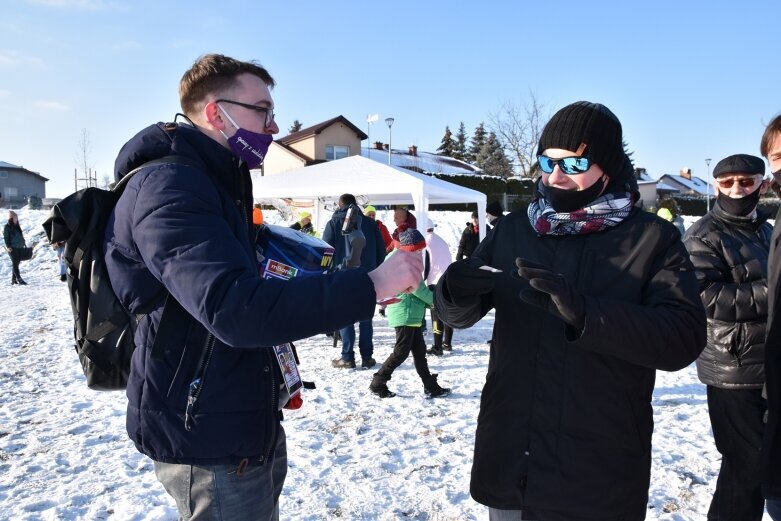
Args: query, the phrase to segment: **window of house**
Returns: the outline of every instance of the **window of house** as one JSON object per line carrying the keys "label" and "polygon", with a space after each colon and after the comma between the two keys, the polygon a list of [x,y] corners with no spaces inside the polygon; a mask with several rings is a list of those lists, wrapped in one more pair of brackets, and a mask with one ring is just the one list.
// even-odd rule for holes
{"label": "window of house", "polygon": [[17,197],[18,195],[18,189],[14,187],[6,187],[5,190],[4,195],[7,197]]}
{"label": "window of house", "polygon": [[0,179],[4,179],[8,178],[8,172],[6,171],[0,171]]}
{"label": "window of house", "polygon": [[349,156],[349,146],[331,145],[326,145],[326,160],[328,161],[340,159]]}

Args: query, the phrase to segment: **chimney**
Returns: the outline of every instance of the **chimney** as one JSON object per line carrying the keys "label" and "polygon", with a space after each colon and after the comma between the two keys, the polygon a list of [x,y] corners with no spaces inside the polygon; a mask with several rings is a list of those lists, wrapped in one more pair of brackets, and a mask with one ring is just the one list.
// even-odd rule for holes
{"label": "chimney", "polygon": [[680,170],[680,176],[686,179],[691,180],[691,169],[689,168],[684,168]]}
{"label": "chimney", "polygon": [[379,141],[375,141],[374,144],[374,149],[379,150],[384,150],[383,143]]}
{"label": "chimney", "polygon": [[413,156],[417,156],[417,146],[415,145],[410,145],[408,151],[409,155]]}

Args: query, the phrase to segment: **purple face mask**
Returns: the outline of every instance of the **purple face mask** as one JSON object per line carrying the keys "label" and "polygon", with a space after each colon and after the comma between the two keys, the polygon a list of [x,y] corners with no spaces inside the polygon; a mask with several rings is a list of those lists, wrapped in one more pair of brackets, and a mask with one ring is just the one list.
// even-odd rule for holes
{"label": "purple face mask", "polygon": [[220,106],[221,109],[229,121],[237,130],[233,136],[229,137],[223,132],[223,136],[227,139],[230,149],[252,169],[258,168],[262,164],[269,147],[273,140],[272,134],[264,134],[258,133],[239,127],[227,112]]}

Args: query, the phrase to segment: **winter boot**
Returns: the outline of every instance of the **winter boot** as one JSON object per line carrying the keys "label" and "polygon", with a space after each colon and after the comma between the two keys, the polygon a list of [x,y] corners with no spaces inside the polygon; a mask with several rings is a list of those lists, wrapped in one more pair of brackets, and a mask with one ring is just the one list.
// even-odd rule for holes
{"label": "winter boot", "polygon": [[64,282],[68,280],[67,279],[66,274],[62,274],[60,277],[60,280]]}
{"label": "winter boot", "polygon": [[442,346],[442,350],[445,351],[452,351],[452,346],[449,344],[443,343]]}
{"label": "winter boot", "polygon": [[27,285],[27,284],[21,277],[17,277],[17,280],[18,284],[23,285]]}
{"label": "winter boot", "polygon": [[434,339],[434,344],[431,349],[427,350],[427,354],[431,354],[437,356],[443,356],[442,333],[439,322],[434,321],[434,334],[433,332]]}
{"label": "winter boot", "polygon": [[18,284],[16,276],[14,275],[12,275],[12,280],[11,284],[14,285]]}
{"label": "winter boot", "polygon": [[394,397],[396,394],[390,391],[387,386],[388,379],[378,373],[375,373],[371,383],[369,387],[370,391],[381,398],[387,398]]}
{"label": "winter boot", "polygon": [[439,397],[443,397],[449,395],[452,389],[447,388],[443,388],[438,384],[437,379],[437,375],[431,375],[431,376],[423,380],[424,385],[425,393],[429,398]]}

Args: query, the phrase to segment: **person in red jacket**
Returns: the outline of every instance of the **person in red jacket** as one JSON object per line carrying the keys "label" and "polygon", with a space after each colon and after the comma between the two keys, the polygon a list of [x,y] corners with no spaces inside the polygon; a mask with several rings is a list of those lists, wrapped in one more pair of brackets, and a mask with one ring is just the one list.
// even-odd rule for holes
{"label": "person in red jacket", "polygon": [[399,234],[409,228],[417,229],[417,221],[415,217],[406,207],[401,206],[394,209],[394,223],[397,225],[392,235],[392,240],[398,242],[399,238]]}
{"label": "person in red jacket", "polygon": [[370,218],[376,222],[381,233],[386,250],[386,254],[393,250],[393,240],[389,231],[387,227],[378,219],[376,219],[376,208],[371,205],[367,205],[364,210],[364,215]]}

